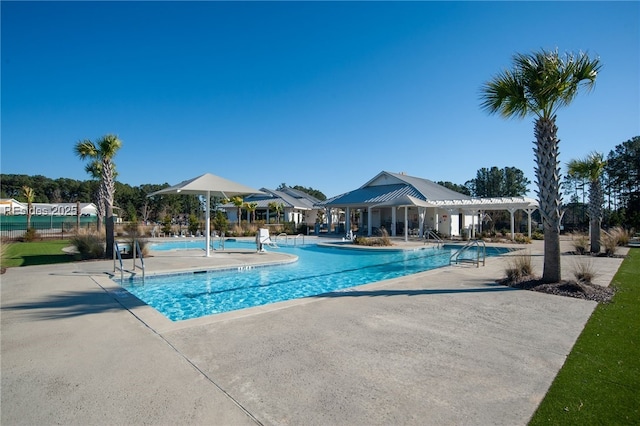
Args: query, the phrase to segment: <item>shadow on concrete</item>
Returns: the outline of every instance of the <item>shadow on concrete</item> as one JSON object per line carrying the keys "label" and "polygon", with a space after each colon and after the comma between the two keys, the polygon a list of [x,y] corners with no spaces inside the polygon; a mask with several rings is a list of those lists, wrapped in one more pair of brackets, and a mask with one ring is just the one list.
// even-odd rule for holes
{"label": "shadow on concrete", "polygon": [[426,295],[449,294],[465,294],[474,293],[503,292],[518,291],[518,289],[499,285],[482,288],[450,289],[418,289],[414,290],[406,289],[355,290],[342,290],[311,296],[320,298],[331,297],[369,297],[384,296],[388,297],[393,296],[413,296]]}
{"label": "shadow on concrete", "polygon": [[[30,316],[38,320],[61,319],[71,318],[86,315],[97,314],[112,311],[118,311],[127,309],[112,296],[103,290],[99,289],[97,290],[67,292],[60,294],[52,295],[45,299],[21,304],[8,305],[2,306],[2,311],[24,311]],[[139,306],[147,306],[137,298],[130,296],[127,301],[128,308],[132,309]]]}

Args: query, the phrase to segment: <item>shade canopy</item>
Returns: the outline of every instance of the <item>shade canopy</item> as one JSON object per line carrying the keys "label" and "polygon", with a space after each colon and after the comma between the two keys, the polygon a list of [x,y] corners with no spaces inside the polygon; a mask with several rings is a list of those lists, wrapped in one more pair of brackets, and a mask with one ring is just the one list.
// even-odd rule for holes
{"label": "shade canopy", "polygon": [[209,173],[206,173],[202,175],[152,193],[147,196],[167,194],[177,194],[206,195],[220,197],[228,198],[239,195],[256,194],[263,193],[258,190]]}
{"label": "shade canopy", "polygon": [[227,198],[252,194],[262,194],[261,191],[223,178],[209,173],[206,173],[202,175],[182,182],[164,189],[148,194],[148,197],[159,195],[174,194],[201,195],[205,196],[206,202],[205,210],[206,220],[205,228],[206,236],[206,256],[210,256],[210,197],[214,196],[223,198]]}

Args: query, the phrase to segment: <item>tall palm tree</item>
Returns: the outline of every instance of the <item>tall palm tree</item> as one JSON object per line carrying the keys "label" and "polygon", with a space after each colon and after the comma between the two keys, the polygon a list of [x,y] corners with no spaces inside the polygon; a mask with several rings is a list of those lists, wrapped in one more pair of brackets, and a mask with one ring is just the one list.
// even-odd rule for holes
{"label": "tall palm tree", "polygon": [[100,176],[100,198],[99,202],[104,206],[105,222],[106,248],[105,255],[109,257],[113,256],[114,237],[113,203],[115,191],[115,165],[112,160],[122,145],[122,141],[115,135],[108,134],[98,139],[95,143],[89,140],[79,141],[74,147],[74,151],[81,160],[89,159],[93,160],[85,170],[92,170]]}
{"label": "tall palm tree", "polygon": [[35,194],[34,189],[26,185],[22,187],[23,193],[24,196],[27,202],[27,230],[29,230],[31,226],[32,207],[32,203],[33,203],[35,198]]}
{"label": "tall palm tree", "polygon": [[556,113],[559,108],[569,105],[583,86],[588,90],[592,89],[601,66],[599,59],[590,59],[586,53],[573,54],[569,53],[561,57],[558,51],[541,51],[528,54],[516,54],[513,59],[513,68],[500,73],[481,87],[481,107],[491,114],[497,113],[506,118],[517,117],[535,116],[534,126],[535,144],[534,150],[536,163],[535,172],[540,209],[544,230],[544,257],[543,282],[557,282],[561,280],[560,249],[559,237],[560,231],[560,212],[561,200],[560,191],[559,140],[557,136]]}
{"label": "tall palm tree", "polygon": [[569,177],[578,178],[589,180],[589,200],[588,213],[590,221],[590,249],[592,253],[600,254],[600,229],[603,216],[603,209],[604,197],[601,180],[606,164],[602,153],[593,152],[583,159],[573,159],[567,164]]}

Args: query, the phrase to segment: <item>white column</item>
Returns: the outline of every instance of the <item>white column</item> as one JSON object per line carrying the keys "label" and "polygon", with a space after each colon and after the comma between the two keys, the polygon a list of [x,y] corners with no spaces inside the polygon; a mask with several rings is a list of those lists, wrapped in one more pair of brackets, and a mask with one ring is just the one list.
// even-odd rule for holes
{"label": "white column", "polygon": [[396,224],[397,220],[396,207],[391,207],[392,213],[391,228],[391,236],[395,237],[396,235]]}
{"label": "white column", "polygon": [[210,237],[211,239],[210,230],[210,191],[207,191],[206,195],[205,210],[205,228],[206,236],[205,240],[206,246],[206,257],[210,257]]}
{"label": "white column", "polygon": [[351,211],[350,207],[348,207],[346,208],[345,217],[345,233],[348,234],[350,229],[351,224],[350,219],[350,215]]}
{"label": "white column", "polygon": [[404,206],[404,232],[405,242],[409,241],[408,240],[408,206]]}
{"label": "white column", "polygon": [[426,208],[422,207],[418,207],[419,217],[419,237],[423,237],[424,233],[424,222],[426,214]]}
{"label": "white column", "polygon": [[514,215],[515,211],[519,210],[516,208],[509,208],[508,210],[510,214],[511,235],[511,239],[514,240],[515,238],[515,234]]}
{"label": "white column", "polygon": [[367,222],[368,220],[367,229],[367,234],[368,236],[372,236],[372,210],[370,206],[367,210]]}
{"label": "white column", "polygon": [[452,226],[453,218],[452,220],[453,212],[457,210],[455,209],[447,209],[449,221],[449,236],[452,240],[453,235],[452,234]]}
{"label": "white column", "polygon": [[531,228],[532,222],[531,217],[532,213],[537,209],[534,208],[529,208],[525,209],[526,214],[527,212],[528,218],[528,237],[531,238],[532,232]]}

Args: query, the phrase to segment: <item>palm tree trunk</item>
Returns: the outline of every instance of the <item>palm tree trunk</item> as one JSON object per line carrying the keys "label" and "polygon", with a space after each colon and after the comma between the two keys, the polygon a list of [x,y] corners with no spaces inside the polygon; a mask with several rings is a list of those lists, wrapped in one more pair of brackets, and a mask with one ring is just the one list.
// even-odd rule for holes
{"label": "palm tree trunk", "polygon": [[542,280],[549,283],[561,281],[560,246],[560,213],[561,201],[559,189],[560,179],[560,170],[558,158],[559,154],[557,134],[557,127],[555,123],[555,116],[549,118],[539,117],[535,122],[535,135],[536,139],[534,151],[536,159],[535,175],[537,181],[540,212],[543,220],[544,236],[544,263]]}
{"label": "palm tree trunk", "polygon": [[589,210],[588,212],[590,220],[591,237],[590,238],[590,249],[592,253],[599,254],[601,249],[600,238],[600,231],[602,219],[602,205],[604,201],[603,192],[599,180],[590,182],[589,195]]}
{"label": "palm tree trunk", "polygon": [[106,258],[111,258],[114,254],[114,246],[115,240],[114,231],[113,202],[115,187],[113,176],[113,171],[111,162],[107,159],[103,159],[102,178],[102,184],[104,196],[105,216],[105,224],[106,246],[105,254]]}

